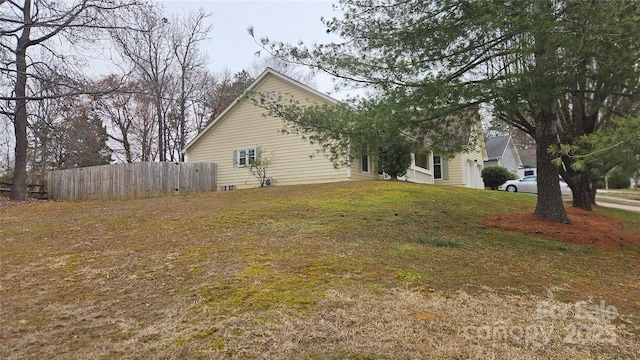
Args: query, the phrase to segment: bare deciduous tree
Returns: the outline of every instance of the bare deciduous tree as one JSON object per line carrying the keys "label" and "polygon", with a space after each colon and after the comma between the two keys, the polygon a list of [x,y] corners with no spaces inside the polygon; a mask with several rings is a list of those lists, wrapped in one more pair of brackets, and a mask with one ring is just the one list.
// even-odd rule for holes
{"label": "bare deciduous tree", "polygon": [[218,81],[216,76],[202,69],[196,77],[195,91],[193,99],[190,105],[193,118],[193,129],[196,135],[199,133],[210,123],[214,107],[215,98],[215,92],[218,85]]}
{"label": "bare deciduous tree", "polygon": [[[109,138],[113,144],[112,148],[114,157],[118,161],[129,163],[137,161],[152,161],[155,157],[155,121],[155,114],[153,102],[150,96],[145,93],[142,85],[143,81],[134,79],[127,81],[119,87],[119,91],[106,94],[97,98],[94,103],[96,112],[101,116],[108,125]],[[114,88],[121,80],[115,75],[110,75],[98,82],[99,86],[106,89]]]}
{"label": "bare deciduous tree", "polygon": [[[119,12],[139,6],[139,0],[74,0],[64,1],[42,0],[17,0],[0,2],[0,53],[2,81],[1,85],[12,89],[10,94],[0,96],[0,100],[8,102],[2,112],[12,118],[14,125],[15,143],[14,176],[11,200],[23,200],[26,195],[26,178],[28,142],[28,119],[27,104],[31,101],[40,101],[47,96],[32,96],[28,94],[28,87],[31,80],[39,77],[39,72],[35,71],[35,65],[47,66],[48,62],[38,61],[44,58],[48,60],[52,59],[61,64],[68,64],[68,54],[59,43],[69,48],[79,45],[85,40],[97,37],[101,31],[114,27],[113,20]],[[72,69],[66,68],[64,73],[55,72],[58,76],[51,80],[64,90],[58,92],[56,97],[62,97],[85,92],[68,74]],[[35,49],[39,49],[41,53],[35,53]],[[58,40],[57,47],[53,40]]]}
{"label": "bare deciduous tree", "polygon": [[173,52],[179,66],[178,80],[179,86],[177,104],[177,151],[179,155],[180,161],[184,161],[184,154],[179,152],[186,144],[186,140],[190,129],[187,128],[187,118],[188,102],[192,100],[196,90],[197,82],[197,78],[201,73],[197,72],[205,66],[206,59],[199,51],[198,44],[206,39],[212,27],[211,25],[205,25],[204,21],[209,15],[201,9],[183,18],[174,17],[173,21],[172,44]]}
{"label": "bare deciduous tree", "polygon": [[144,31],[134,32],[124,29],[117,29],[111,32],[114,42],[125,60],[131,62],[144,80],[149,94],[153,97],[156,113],[159,161],[166,161],[166,135],[165,126],[169,103],[167,93],[169,89],[172,63],[174,59],[169,41],[171,33],[168,19],[155,7],[149,7],[128,13],[131,19],[125,19],[124,22],[134,22]]}
{"label": "bare deciduous tree", "polygon": [[257,78],[266,68],[270,68],[293,79],[313,88],[317,87],[314,80],[316,74],[306,68],[296,64],[287,62],[271,55],[257,58],[249,65],[248,73],[254,78]]}
{"label": "bare deciduous tree", "polygon": [[159,160],[164,161],[184,160],[179,150],[186,145],[186,140],[198,130],[194,120],[195,114],[188,114],[194,103],[202,102],[203,94],[199,93],[198,86],[204,73],[206,59],[199,51],[198,45],[206,39],[212,27],[206,24],[207,15],[202,9],[183,17],[177,16],[168,19],[157,8],[151,10],[134,14],[135,19],[145,31],[141,32],[132,32],[123,30],[113,31],[113,38],[123,57],[132,64],[145,83],[145,91],[154,99],[157,129]]}

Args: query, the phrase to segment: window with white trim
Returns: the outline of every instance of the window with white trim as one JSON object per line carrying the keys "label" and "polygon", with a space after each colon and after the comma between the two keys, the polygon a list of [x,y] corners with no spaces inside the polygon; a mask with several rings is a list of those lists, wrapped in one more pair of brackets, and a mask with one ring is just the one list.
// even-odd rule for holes
{"label": "window with white trim", "polygon": [[443,178],[442,173],[442,157],[438,155],[434,155],[433,158],[433,173],[434,179],[441,179]]}
{"label": "window with white trim", "polygon": [[446,157],[442,155],[433,155],[433,176],[435,180],[449,180],[448,169],[448,161]]}
{"label": "window with white trim", "polygon": [[245,149],[238,149],[236,152],[236,163],[238,167],[245,167],[256,162],[256,148],[247,148]]}

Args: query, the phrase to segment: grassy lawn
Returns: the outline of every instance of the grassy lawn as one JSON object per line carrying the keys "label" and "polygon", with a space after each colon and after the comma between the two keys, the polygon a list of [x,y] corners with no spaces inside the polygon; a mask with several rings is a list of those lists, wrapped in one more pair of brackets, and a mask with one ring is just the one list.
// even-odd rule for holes
{"label": "grassy lawn", "polygon": [[[640,247],[614,251],[536,238],[484,226],[482,216],[533,209],[536,198],[528,195],[381,181],[268,188],[127,201],[98,201],[78,203],[51,202],[0,207],[0,359],[42,358],[143,359],[153,358],[388,359],[640,358]],[[626,221],[630,231],[640,232],[637,214],[601,209]]]}
{"label": "grassy lawn", "polygon": [[624,200],[633,200],[640,201],[640,189],[625,189],[615,190],[598,190],[597,193],[599,195],[603,195],[609,197],[618,198]]}

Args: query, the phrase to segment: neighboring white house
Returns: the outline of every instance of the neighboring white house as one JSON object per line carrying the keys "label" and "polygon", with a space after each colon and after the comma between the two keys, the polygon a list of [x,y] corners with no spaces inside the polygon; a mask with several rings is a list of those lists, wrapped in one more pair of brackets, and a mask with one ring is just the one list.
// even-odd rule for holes
{"label": "neighboring white house", "polygon": [[[267,169],[270,184],[283,185],[333,182],[352,180],[371,180],[380,178],[375,167],[375,161],[366,154],[353,154],[350,165],[336,169],[331,161],[320,152],[321,146],[310,142],[295,134],[283,134],[284,123],[282,119],[264,116],[265,110],[256,106],[241,96],[237,99],[183,149],[189,162],[217,162],[217,183],[222,190],[259,186],[259,181],[250,173],[247,165],[260,154],[268,157],[271,163]],[[484,188],[480,174],[486,155],[486,150],[481,133],[477,142],[470,142],[470,134],[481,131],[479,126],[474,126],[471,132],[466,130],[465,151],[456,153],[449,158],[426,150],[415,154],[405,179],[411,182]],[[271,69],[267,69],[249,86],[248,91],[277,95],[287,93],[303,103],[326,104],[338,104],[338,101],[328,96]]]}
{"label": "neighboring white house", "polygon": [[537,176],[537,163],[536,148],[523,149],[519,150],[518,153],[523,164],[518,168],[518,175],[520,179],[526,176]]}
{"label": "neighboring white house", "polygon": [[494,166],[501,166],[506,168],[514,174],[519,174],[519,169],[523,167],[522,161],[510,135],[502,135],[500,136],[490,136],[485,138],[485,142],[486,146],[488,159],[484,163],[485,167]]}

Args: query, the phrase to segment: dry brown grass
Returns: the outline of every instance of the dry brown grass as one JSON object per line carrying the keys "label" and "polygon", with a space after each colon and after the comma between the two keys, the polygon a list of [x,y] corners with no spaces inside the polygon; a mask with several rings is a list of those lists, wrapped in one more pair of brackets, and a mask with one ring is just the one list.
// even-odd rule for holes
{"label": "dry brown grass", "polygon": [[223,349],[211,349],[208,354],[216,357],[285,359],[298,358],[315,358],[452,359],[590,359],[595,357],[618,356],[632,357],[637,355],[637,343],[628,335],[629,327],[622,318],[613,320],[600,315],[589,319],[577,319],[573,313],[564,317],[547,315],[538,309],[576,309],[575,305],[559,302],[552,297],[540,298],[533,296],[507,296],[497,294],[488,289],[480,294],[472,295],[462,292],[450,295],[439,293],[424,294],[417,290],[395,288],[373,293],[366,289],[350,289],[345,292],[329,290],[315,313],[303,315],[286,310],[277,310],[268,314],[268,322],[258,318],[253,314],[224,320],[215,327],[221,329],[219,336],[227,340]]}
{"label": "dry brown grass", "polygon": [[[532,197],[516,195],[520,205],[513,205],[513,194],[386,182],[370,182],[275,188],[129,201],[100,201],[81,203],[34,203],[0,207],[0,358],[129,358],[310,359],[497,358],[640,358],[639,330],[640,294],[640,251],[634,247],[618,251],[554,242],[485,227],[480,219],[491,214],[527,209]],[[581,300],[587,305],[614,305],[617,316],[579,319]],[[530,325],[551,333],[549,339],[516,336]],[[573,310],[560,318],[537,311],[540,307]],[[576,343],[567,343],[572,327],[582,332]],[[595,338],[599,329],[609,329],[604,338]],[[455,243],[457,247],[436,247],[440,243]]]}

